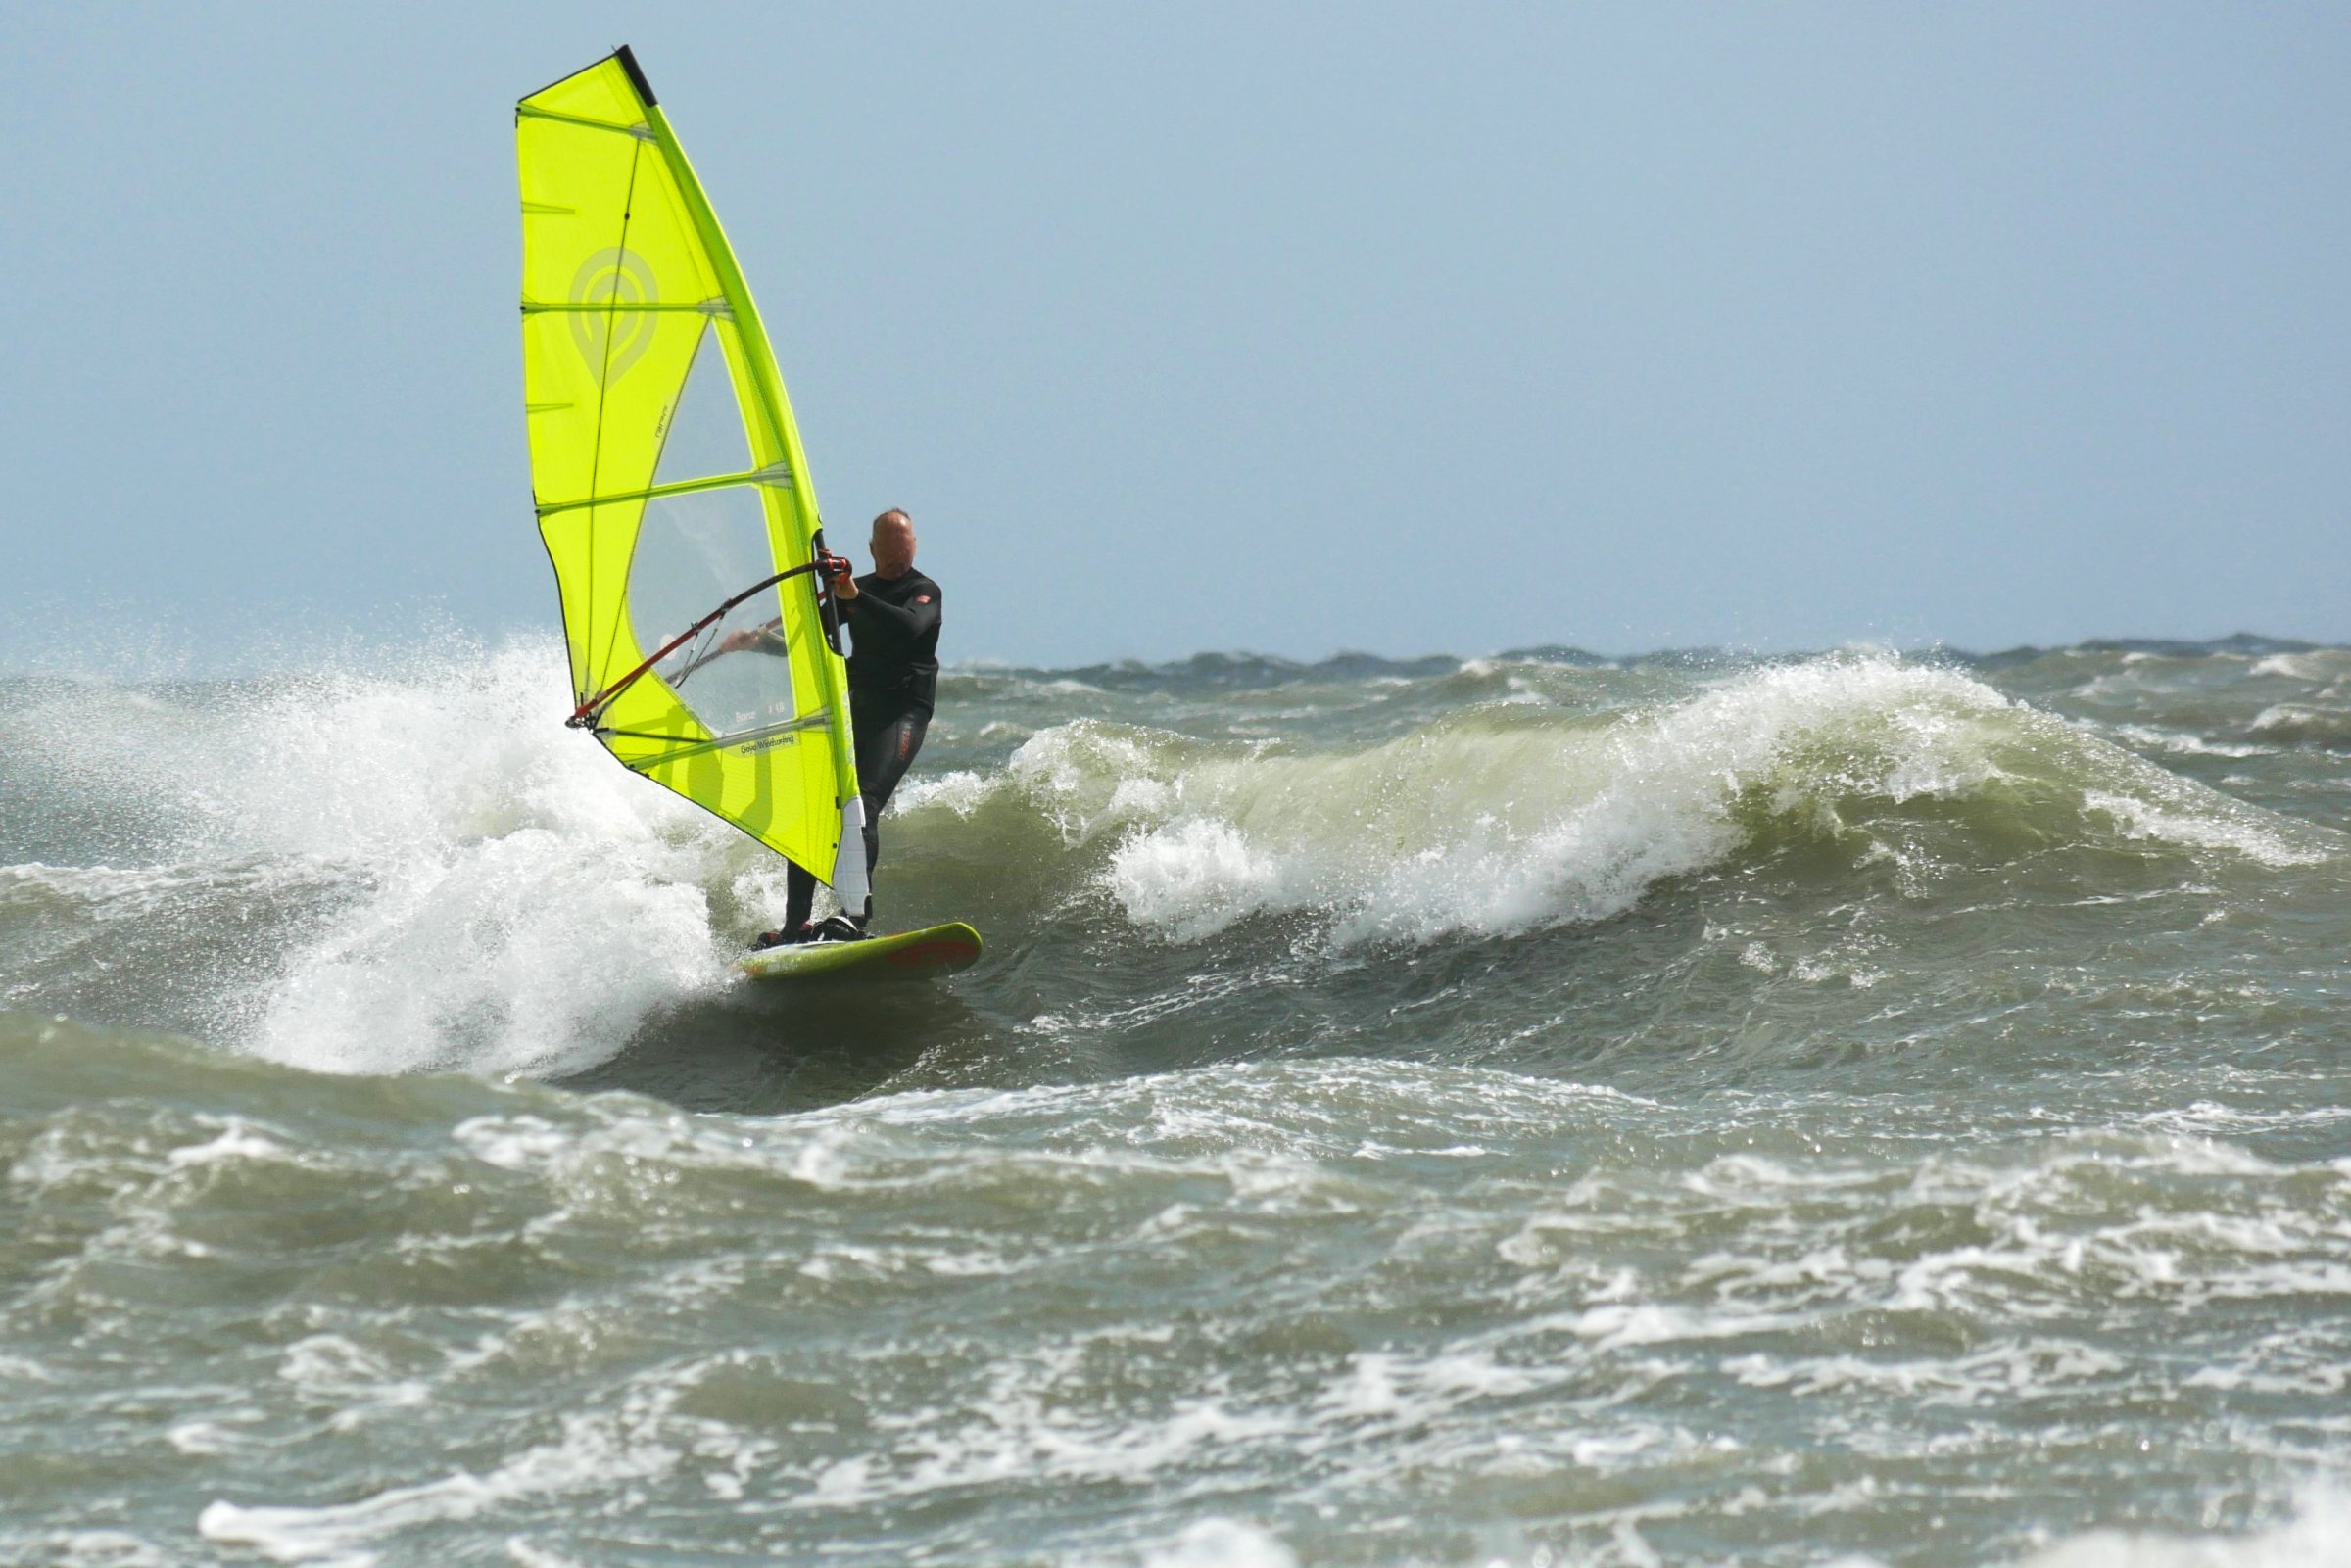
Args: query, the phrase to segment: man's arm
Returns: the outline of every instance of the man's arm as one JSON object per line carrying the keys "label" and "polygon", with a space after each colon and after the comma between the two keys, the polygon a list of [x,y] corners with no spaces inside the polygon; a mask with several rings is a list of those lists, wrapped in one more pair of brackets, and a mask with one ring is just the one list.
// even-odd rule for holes
{"label": "man's arm", "polygon": [[916,603],[903,606],[888,603],[872,594],[861,594],[844,601],[843,609],[852,622],[871,621],[887,633],[912,644],[936,630],[940,625],[940,595],[933,592],[918,596]]}
{"label": "man's arm", "polygon": [[[783,635],[781,616],[755,627],[739,629],[727,634],[712,650],[709,656],[751,650],[776,655],[789,655],[791,641]],[[834,590],[844,600],[854,600],[858,595],[846,558],[826,555],[817,562],[820,567],[830,565],[839,568],[831,575]]]}
{"label": "man's arm", "polygon": [[739,629],[728,634],[716,646],[713,655],[750,650],[779,655],[789,654],[789,643],[781,634],[781,619],[777,618],[757,627]]}

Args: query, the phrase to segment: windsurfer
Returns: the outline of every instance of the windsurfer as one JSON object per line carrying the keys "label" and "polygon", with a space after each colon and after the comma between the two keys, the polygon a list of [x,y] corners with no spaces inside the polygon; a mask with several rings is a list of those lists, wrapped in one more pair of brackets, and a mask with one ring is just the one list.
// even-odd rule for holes
{"label": "windsurfer", "polygon": [[[891,508],[875,518],[869,543],[875,570],[858,578],[844,571],[833,580],[834,594],[852,638],[847,673],[869,883],[880,853],[878,819],[922,746],[934,709],[938,669],[936,650],[941,622],[941,593],[936,583],[915,568],[917,535],[906,511]],[[810,925],[816,878],[795,863],[789,866],[786,922],[780,929],[761,934],[755,948],[813,940],[847,940],[863,936],[873,911],[870,894],[859,912],[843,911],[820,924]],[[721,644],[721,652],[763,646],[761,631],[732,633]]]}

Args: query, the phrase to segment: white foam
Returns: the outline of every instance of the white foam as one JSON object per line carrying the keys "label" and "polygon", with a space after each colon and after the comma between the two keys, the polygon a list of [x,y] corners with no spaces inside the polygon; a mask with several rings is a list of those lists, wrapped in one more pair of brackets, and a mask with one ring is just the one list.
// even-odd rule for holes
{"label": "white foam", "polygon": [[1793,1327],[1803,1320],[1800,1314],[1700,1310],[1667,1304],[1614,1304],[1592,1307],[1574,1317],[1572,1331],[1600,1351],[1738,1336]]}
{"label": "white foam", "polygon": [[[1775,776],[1786,753],[1831,727],[1870,722],[1895,733],[1873,777],[1853,782],[1898,799],[1977,788],[1992,771],[1965,730],[1971,718],[2007,710],[2006,699],[1962,676],[1876,659],[1836,659],[1750,673],[1687,703],[1614,724],[1564,723],[1486,734],[1442,726],[1353,756],[1201,757],[1185,746],[1155,753],[1138,737],[1072,725],[1036,736],[1015,756],[1007,778],[1038,798],[1074,842],[1116,829],[1124,832],[1102,883],[1132,921],[1178,940],[1197,940],[1254,913],[1312,908],[1329,912],[1340,942],[1465,929],[1494,932],[1608,916],[1628,907],[1660,879],[1704,868],[1735,849],[1747,832],[1733,814],[1745,787]],[[1104,785],[1104,774],[1123,783],[1140,774],[1164,786],[1158,793]]]}
{"label": "white foam", "polygon": [[2186,1536],[2106,1530],[2087,1532],[2026,1557],[2019,1568],[2351,1568],[2351,1499],[2332,1492],[2311,1495],[2289,1522],[2238,1536]]}
{"label": "white foam", "polygon": [[2329,745],[2351,744],[2351,709],[2304,703],[2280,703],[2268,708],[2257,716],[2250,727],[2253,734],[2270,739]]}
{"label": "white foam", "polygon": [[939,807],[967,817],[989,793],[988,782],[981,775],[969,770],[957,770],[936,776],[910,778],[903,783],[892,796],[889,813],[895,815],[926,807]]}
{"label": "white foam", "polygon": [[566,1417],[561,1440],[523,1450],[484,1476],[460,1470],[438,1480],[389,1489],[350,1503],[311,1506],[209,1504],[198,1515],[197,1532],[210,1542],[247,1546],[278,1562],[335,1568],[369,1568],[379,1559],[372,1547],[417,1526],[469,1521],[515,1499],[582,1492],[604,1495],[631,1482],[666,1475],[682,1461],[682,1453],[654,1436],[675,1389],[634,1396],[616,1412]]}
{"label": "white foam", "polygon": [[75,1530],[51,1536],[43,1544],[53,1549],[54,1555],[45,1554],[41,1560],[55,1563],[61,1568],[175,1568],[183,1559],[130,1533],[112,1530]]}
{"label": "white foam", "polygon": [[2251,665],[2248,673],[2253,676],[2273,676],[2323,684],[2351,673],[2351,650],[2336,648],[2323,648],[2298,652],[2275,654],[2260,658]]}
{"label": "white foam", "polygon": [[1278,899],[1281,871],[1272,857],[1253,850],[1242,833],[1228,823],[1193,817],[1167,828],[1136,832],[1116,848],[1106,875],[1107,883],[1131,919],[1159,928],[1179,941],[1214,934],[1244,915]]}
{"label": "white foam", "polygon": [[175,1166],[220,1164],[236,1161],[293,1162],[296,1158],[291,1150],[233,1118],[216,1137],[204,1143],[184,1145],[171,1151],[168,1161]]}
{"label": "white foam", "polygon": [[332,875],[316,865],[297,863],[256,864],[171,864],[157,866],[55,866],[35,862],[0,867],[0,895],[23,889],[77,906],[92,921],[140,921],[193,898],[227,896],[262,897],[321,882]]}
{"label": "white foam", "polygon": [[254,954],[246,990],[221,1000],[221,1028],[259,1055],[322,1070],[389,1071],[449,1065],[501,1072],[576,1069],[618,1049],[651,1010],[725,984],[727,940],[712,930],[711,905],[763,852],[688,803],[613,765],[599,745],[558,723],[570,704],[559,643],[535,636],[366,674],[331,673],[244,689],[213,687],[202,710],[102,689],[28,717],[72,788],[147,818],[168,846],[156,866],[53,877],[72,895],[120,903],[127,913],[212,879],[263,879],[245,892],[311,889],[316,913],[283,950]]}
{"label": "white foam", "polygon": [[2218,798],[2197,801],[2188,810],[2167,809],[2165,803],[2093,788],[2083,793],[2085,807],[2112,816],[2126,837],[2161,840],[2187,847],[2230,850],[2269,867],[2316,864],[2329,858],[2327,850],[2311,843],[2296,843],[2251,809]]}
{"label": "white foam", "polygon": [[[2032,787],[2047,797],[2083,778],[2081,830],[2241,855],[2267,866],[2310,863],[2339,852],[2333,834],[2224,797],[1956,672],[1859,653],[1741,672],[1682,703],[1597,719],[1551,718],[1513,726],[1444,723],[1366,751],[1345,754],[1220,753],[1194,742],[1084,722],[1043,732],[1021,746],[998,783],[1031,800],[1073,845],[1115,837],[1099,885],[1131,922],[1175,941],[1198,941],[1254,915],[1315,911],[1339,945],[1464,931],[1499,934],[1606,918],[1629,908],[1661,880],[1712,869],[1749,841],[1758,812],[1837,834],[1843,803],[1969,798],[2008,784],[2012,766],[2035,770]],[[1796,964],[1798,977],[1873,984],[1880,972],[1845,958]]]}
{"label": "white foam", "polygon": [[535,1544],[520,1537],[509,1537],[502,1544],[507,1556],[521,1568],[588,1568],[585,1564],[576,1559]]}
{"label": "white foam", "polygon": [[472,1117],[454,1128],[453,1138],[483,1162],[510,1170],[524,1170],[538,1167],[575,1142],[575,1134],[532,1115]]}
{"label": "white foam", "polygon": [[[2137,724],[2120,724],[2113,732],[2135,743],[2182,755],[2214,756],[2231,759],[2239,759],[2272,754],[2272,747],[2216,742],[2188,731]],[[2253,727],[2257,734],[2263,726],[2258,718]]]}
{"label": "white foam", "polygon": [[429,1389],[420,1381],[398,1378],[382,1357],[338,1334],[313,1335],[289,1345],[281,1357],[278,1375],[312,1399],[338,1399],[352,1402],[333,1418],[337,1429],[349,1429],[385,1410],[413,1408],[428,1402]]}
{"label": "white foam", "polygon": [[195,1420],[175,1424],[166,1431],[166,1439],[175,1451],[192,1456],[210,1456],[232,1452],[247,1441],[215,1421]]}
{"label": "white foam", "polygon": [[[252,953],[216,1030],[269,1058],[323,1070],[569,1071],[615,1053],[656,1012],[727,986],[734,944],[781,910],[784,879],[777,859],[676,796],[616,767],[594,742],[555,722],[569,706],[557,642],[527,637],[496,650],[272,685],[192,709],[147,693],[103,688],[27,716],[28,736],[81,795],[111,793],[169,841],[154,866],[0,869],[0,892],[67,898],[130,922],[230,883],[240,901],[309,910],[283,945]],[[1948,670],[1863,652],[1728,673],[1687,701],[1581,718],[1485,708],[1352,753],[1249,750],[1084,719],[1025,739],[1001,770],[911,781],[892,810],[934,814],[947,832],[991,833],[990,802],[1035,813],[1071,851],[1069,869],[1105,910],[1167,941],[1197,942],[1258,916],[1304,916],[1335,946],[1524,931],[1620,914],[1664,880],[1719,868],[1772,816],[1836,834],[1845,804],[1972,796],[2000,785],[2016,751],[2049,753],[2082,777],[2083,832],[2289,866],[2339,853],[2335,837],[2206,790]],[[1809,955],[1749,943],[1742,961],[1800,980],[1872,984],[1881,974],[1860,949]]]}
{"label": "white foam", "polygon": [[1141,1568],[1296,1568],[1297,1558],[1278,1539],[1254,1526],[1222,1517],[1212,1517],[1191,1523],[1171,1543],[1147,1551],[1141,1560]]}

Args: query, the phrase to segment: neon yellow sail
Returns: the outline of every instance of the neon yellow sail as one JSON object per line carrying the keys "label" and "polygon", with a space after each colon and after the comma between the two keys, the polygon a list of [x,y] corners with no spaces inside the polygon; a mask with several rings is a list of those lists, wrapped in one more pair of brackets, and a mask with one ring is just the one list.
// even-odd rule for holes
{"label": "neon yellow sail", "polygon": [[[829,882],[850,908],[866,897],[861,817],[839,632],[816,575],[805,568],[822,543],[816,499],[785,389],[748,290],[707,199],[633,57],[626,49],[519,102],[517,131],[523,238],[522,335],[532,477],[540,529],[558,578],[576,715],[622,763],[712,811]],[[665,646],[747,589],[759,590],[664,653]]]}

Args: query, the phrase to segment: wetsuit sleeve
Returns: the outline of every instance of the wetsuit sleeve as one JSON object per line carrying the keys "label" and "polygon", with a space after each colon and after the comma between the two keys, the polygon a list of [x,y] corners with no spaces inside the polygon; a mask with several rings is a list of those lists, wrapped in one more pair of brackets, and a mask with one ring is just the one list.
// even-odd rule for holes
{"label": "wetsuit sleeve", "polygon": [[940,624],[940,596],[934,591],[929,596],[929,602],[903,606],[888,603],[866,592],[844,604],[853,625],[871,625],[909,645],[913,645],[936,631]]}

